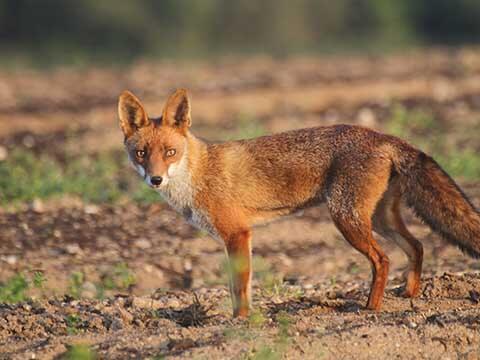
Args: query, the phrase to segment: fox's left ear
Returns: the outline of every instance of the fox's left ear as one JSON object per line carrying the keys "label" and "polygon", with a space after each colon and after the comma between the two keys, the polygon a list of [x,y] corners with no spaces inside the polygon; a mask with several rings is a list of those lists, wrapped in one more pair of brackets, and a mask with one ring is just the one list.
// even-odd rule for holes
{"label": "fox's left ear", "polygon": [[139,99],[129,91],[125,90],[119,97],[118,110],[118,114],[120,121],[120,126],[126,138],[129,138],[136,131],[141,128],[149,125],[150,121]]}
{"label": "fox's left ear", "polygon": [[171,95],[167,101],[163,111],[162,118],[162,125],[174,127],[184,130],[191,126],[191,114],[190,116],[191,108],[190,101],[186,89],[178,89]]}

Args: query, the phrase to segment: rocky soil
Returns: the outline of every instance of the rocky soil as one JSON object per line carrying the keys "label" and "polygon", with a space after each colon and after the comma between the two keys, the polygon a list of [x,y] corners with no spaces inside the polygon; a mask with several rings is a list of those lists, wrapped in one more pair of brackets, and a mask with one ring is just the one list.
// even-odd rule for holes
{"label": "rocky soil", "polygon": [[[28,289],[29,301],[0,304],[0,359],[47,359],[74,358],[75,349],[87,344],[90,356],[104,359],[150,358],[217,359],[234,358],[377,359],[381,358],[424,359],[473,359],[480,358],[480,263],[444,242],[405,210],[406,223],[426,248],[421,296],[412,300],[399,297],[407,259],[395,244],[379,239],[391,260],[391,272],[382,312],[365,311],[370,275],[369,263],[341,238],[324,207],[309,209],[300,217],[290,217],[257,229],[254,234],[254,313],[249,320],[232,319],[226,283],[223,245],[192,228],[162,202],[150,205],[125,202],[114,204],[88,204],[68,196],[59,199],[41,200],[0,209],[0,284],[20,273],[31,279],[38,272],[46,279],[41,286]],[[438,128],[450,142],[480,152],[480,53],[473,48],[454,51],[429,51],[379,58],[304,58],[281,60],[262,58],[206,64],[138,63],[127,69],[59,69],[48,72],[26,71],[0,72],[0,162],[17,148],[62,159],[65,153],[94,155],[109,150],[121,153],[122,140],[116,121],[116,97],[125,87],[137,92],[151,109],[159,114],[165,95],[175,87],[186,86],[192,90],[194,132],[216,140],[226,136],[242,122],[253,121],[266,132],[337,123],[354,123],[384,130],[398,105],[408,110],[425,109],[435,118],[435,131],[412,127],[412,132],[432,142]],[[480,207],[480,179],[457,179],[476,206]]]}

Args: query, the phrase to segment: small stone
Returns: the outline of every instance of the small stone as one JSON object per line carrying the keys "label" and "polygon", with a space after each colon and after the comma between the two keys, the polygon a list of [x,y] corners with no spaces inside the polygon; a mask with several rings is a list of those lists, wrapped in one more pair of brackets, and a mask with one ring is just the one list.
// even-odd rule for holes
{"label": "small stone", "polygon": [[39,199],[34,199],[32,203],[31,204],[31,209],[35,212],[39,213],[43,213],[45,210],[45,208],[43,202]]}
{"label": "small stone", "polygon": [[67,253],[71,255],[74,255],[78,254],[82,252],[82,250],[78,244],[76,243],[72,243],[74,244],[70,244],[66,245],[65,249]]}
{"label": "small stone", "polygon": [[418,328],[417,327],[418,325],[414,322],[413,321],[409,321],[407,324],[408,327],[412,329]]}
{"label": "small stone", "polygon": [[138,248],[142,249],[143,250],[148,249],[152,247],[152,245],[150,241],[144,238],[140,238],[134,242],[134,245]]}
{"label": "small stone", "polygon": [[17,263],[18,259],[19,258],[15,255],[9,255],[3,258],[3,259],[7,264],[11,265],[15,265]]}
{"label": "small stone", "polygon": [[89,205],[85,205],[84,210],[85,213],[88,214],[98,214],[100,210],[101,209],[97,206],[92,204],[87,204]]}

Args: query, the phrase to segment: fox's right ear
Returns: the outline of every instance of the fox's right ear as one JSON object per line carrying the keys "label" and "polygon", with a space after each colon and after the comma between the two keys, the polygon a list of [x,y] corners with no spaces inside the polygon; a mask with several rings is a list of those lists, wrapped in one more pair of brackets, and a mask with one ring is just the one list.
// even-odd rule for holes
{"label": "fox's right ear", "polygon": [[127,138],[134,134],[138,129],[149,125],[150,121],[139,99],[129,91],[125,90],[122,93],[119,98],[118,109],[118,114],[120,122],[120,126],[126,138]]}

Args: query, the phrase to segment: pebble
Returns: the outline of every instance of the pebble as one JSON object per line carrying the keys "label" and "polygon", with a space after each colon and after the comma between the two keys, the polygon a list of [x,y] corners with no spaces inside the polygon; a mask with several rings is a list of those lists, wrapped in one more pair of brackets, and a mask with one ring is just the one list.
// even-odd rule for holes
{"label": "pebble", "polygon": [[413,321],[409,321],[407,324],[408,327],[412,329],[418,328],[417,327],[418,325],[414,322]]}
{"label": "pebble", "polygon": [[100,210],[100,209],[97,205],[89,204],[87,205],[85,205],[84,210],[85,213],[88,214],[98,214]]}
{"label": "pebble", "polygon": [[67,253],[71,255],[75,255],[80,253],[83,251],[77,243],[72,243],[74,244],[69,244],[65,246],[65,249]]}
{"label": "pebble", "polygon": [[7,255],[9,256],[2,257],[2,261],[3,259],[7,264],[11,265],[15,265],[17,263],[18,259],[19,258],[15,255]]}
{"label": "pebble", "polygon": [[33,200],[31,204],[31,208],[34,212],[38,213],[42,213],[45,211],[45,207],[43,203],[40,199],[37,198]]}
{"label": "pebble", "polygon": [[148,249],[152,247],[152,245],[150,241],[144,238],[140,238],[134,242],[134,244],[137,248],[144,249]]}

